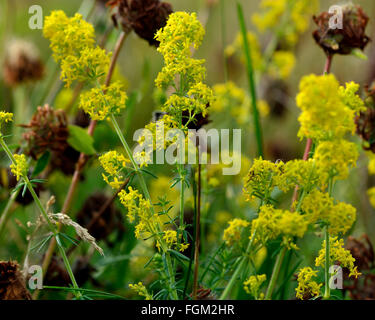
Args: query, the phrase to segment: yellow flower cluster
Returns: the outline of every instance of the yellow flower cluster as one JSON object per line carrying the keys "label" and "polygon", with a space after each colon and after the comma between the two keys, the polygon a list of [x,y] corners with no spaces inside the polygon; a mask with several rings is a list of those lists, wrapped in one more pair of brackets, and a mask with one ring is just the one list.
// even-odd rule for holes
{"label": "yellow flower cluster", "polygon": [[16,163],[12,163],[10,167],[11,168],[11,172],[16,176],[17,180],[18,181],[21,177],[25,177],[27,175],[28,167],[26,156],[24,154],[18,155],[20,154],[16,154],[14,155],[13,155],[15,162]]}
{"label": "yellow flower cluster", "polygon": [[167,230],[163,231],[165,224],[162,220],[160,215],[152,212],[151,208],[152,204],[147,200],[136,190],[129,186],[128,191],[122,190],[119,194],[120,201],[128,211],[127,217],[131,223],[137,220],[137,224],[135,228],[135,235],[137,239],[144,239],[154,237],[155,239],[157,248],[164,251],[174,247],[182,252],[188,248],[189,244],[185,243],[178,243],[177,238],[177,232],[173,230]]}
{"label": "yellow flower cluster", "polygon": [[264,294],[259,292],[262,285],[266,280],[266,276],[267,275],[264,274],[260,275],[250,276],[249,279],[244,282],[244,289],[247,293],[252,295],[255,299],[259,300],[263,300],[264,298]]}
{"label": "yellow flower cluster", "polygon": [[[247,38],[249,46],[251,49],[251,56],[253,68],[258,71],[262,69],[263,65],[263,59],[260,45],[257,36],[253,32],[249,31],[247,33]],[[232,44],[228,46],[225,50],[225,55],[229,57],[241,51],[241,62],[245,63],[244,47],[243,41],[243,37],[241,33],[238,33],[235,39]]]}
{"label": "yellow flower cluster", "polygon": [[120,154],[115,151],[110,151],[99,157],[99,161],[104,170],[105,170],[106,174],[102,174],[104,181],[114,189],[118,189],[125,183],[124,176],[124,170],[126,169],[126,165],[130,162],[124,155]]}
{"label": "yellow flower cluster", "polygon": [[371,187],[373,188],[368,189],[367,194],[369,198],[369,200],[372,206],[375,208],[375,187]]}
{"label": "yellow flower cluster", "polygon": [[[229,81],[227,83],[219,84],[215,85],[213,88],[215,99],[210,106],[210,110],[212,115],[218,115],[222,114],[226,116],[226,118],[229,113],[233,117],[238,124],[247,124],[250,120],[251,109],[250,106],[250,100],[248,96],[245,91],[241,88],[237,87],[233,82]],[[265,101],[261,100],[258,103],[258,108],[261,116],[265,117],[269,112],[269,106]]]}
{"label": "yellow flower cluster", "polygon": [[269,198],[271,192],[274,188],[278,181],[278,177],[281,175],[284,164],[283,162],[273,163],[260,158],[255,160],[248,174],[245,178],[244,182],[244,190],[245,198],[250,201],[256,198],[265,199]]}
{"label": "yellow flower cluster", "polygon": [[[251,49],[251,57],[254,70],[263,73],[270,75],[274,78],[287,79],[290,75],[294,67],[296,62],[295,56],[292,51],[282,50],[276,50],[271,57],[270,61],[265,61],[261,49],[257,36],[253,32],[247,31],[247,38],[249,45]],[[240,53],[241,62],[245,63],[244,47],[242,34],[238,33],[233,43],[225,49],[225,55],[229,57],[233,56],[237,53]]]}
{"label": "yellow flower cluster", "polygon": [[318,9],[319,4],[319,0],[280,0],[276,1],[270,0],[262,0],[260,5],[262,12],[253,14],[252,20],[260,32],[270,30],[278,33],[280,38],[290,45],[295,45],[299,35],[306,31],[308,27],[311,15]]}
{"label": "yellow flower cluster", "polygon": [[353,83],[347,84],[345,88],[341,86],[333,74],[321,76],[313,75],[305,76],[300,83],[300,92],[297,97],[297,105],[302,111],[299,119],[301,126],[298,136],[301,138],[310,138],[318,141],[323,140],[342,139],[346,133],[355,133],[355,125],[354,120],[359,111],[363,110],[363,101],[355,94],[358,90],[359,86]]}
{"label": "yellow flower cluster", "polygon": [[228,246],[230,246],[240,241],[241,237],[241,233],[242,233],[244,229],[248,227],[250,223],[244,220],[236,218],[230,221],[229,222],[229,226],[224,230],[223,239]]}
{"label": "yellow flower cluster", "polygon": [[314,224],[318,222],[322,222],[328,225],[329,234],[336,235],[340,233],[344,234],[350,229],[354,223],[356,218],[356,209],[349,204],[341,202],[335,204],[334,199],[329,196],[328,193],[324,193],[318,190],[314,190],[307,195],[306,195],[302,201],[301,208],[310,224]]}
{"label": "yellow flower cluster", "polygon": [[251,233],[255,235],[255,240],[265,243],[269,240],[276,239],[280,236],[282,236],[283,244],[290,248],[298,249],[297,247],[293,242],[293,237],[303,237],[308,227],[308,220],[302,215],[296,212],[292,212],[287,210],[276,209],[271,205],[262,205],[260,209],[258,217],[252,221],[252,229]]}
{"label": "yellow flower cluster", "polygon": [[[341,267],[349,269],[349,277],[353,276],[353,277],[357,278],[361,275],[358,271],[356,266],[354,264],[355,260],[352,255],[350,251],[344,248],[344,239],[337,240],[337,237],[330,237],[330,265],[335,264],[333,263],[339,262]],[[318,266],[324,267],[325,263],[326,241],[323,241],[322,249],[319,252],[319,254],[315,261],[315,265]]]}
{"label": "yellow flower cluster", "polygon": [[0,111],[0,131],[2,126],[5,123],[13,121],[13,113],[3,112],[5,111]]}
{"label": "yellow flower cluster", "polygon": [[[193,59],[191,49],[197,49],[200,45],[203,39],[205,32],[203,27],[197,18],[195,13],[189,14],[185,12],[175,12],[170,15],[166,26],[158,31],[155,37],[160,43],[158,50],[164,57],[165,65],[155,81],[157,87],[162,89],[172,85],[177,91],[169,97],[165,103],[163,110],[175,116],[181,123],[181,111],[188,111],[190,115],[189,121],[193,120],[195,115],[202,113],[205,117],[207,105],[213,100],[213,94],[211,89],[203,83],[205,76],[204,60]],[[177,86],[176,81],[179,82]]]}
{"label": "yellow flower cluster", "polygon": [[314,156],[316,163],[317,171],[320,178],[322,185],[327,184],[330,178],[334,178],[334,180],[343,180],[347,178],[349,174],[349,167],[355,167],[357,159],[358,159],[359,153],[355,144],[346,140],[342,139],[337,139],[339,140],[325,141],[320,143],[316,149]]}
{"label": "yellow flower cluster", "polygon": [[107,73],[110,61],[110,56],[102,49],[95,46],[95,32],[93,26],[87,22],[83,20],[82,15],[77,13],[74,17],[68,18],[64,12],[60,10],[58,11],[53,11],[50,16],[46,17],[43,30],[44,37],[50,40],[50,46],[53,52],[53,55],[56,61],[61,63],[62,72],[61,79],[65,81],[68,88],[73,81],[77,80],[83,82],[88,81],[92,81],[101,77]]}
{"label": "yellow flower cluster", "polygon": [[103,120],[107,119],[111,115],[118,115],[126,106],[127,95],[122,89],[122,83],[116,82],[108,86],[103,85],[99,88],[93,88],[89,91],[82,94],[80,101],[80,106],[84,111],[90,115],[93,120]]}
{"label": "yellow flower cluster", "polygon": [[145,297],[145,300],[153,300],[153,296],[152,295],[148,293],[147,288],[142,284],[144,283],[140,282],[137,284],[129,284],[129,287],[130,289],[135,291],[139,296],[141,296]]}
{"label": "yellow flower cluster", "polygon": [[320,295],[320,289],[322,285],[313,280],[312,279],[317,276],[318,271],[314,271],[313,269],[309,267],[305,267],[305,268],[300,269],[297,280],[298,282],[298,287],[294,290],[296,290],[296,297],[302,300],[305,299],[318,296]]}

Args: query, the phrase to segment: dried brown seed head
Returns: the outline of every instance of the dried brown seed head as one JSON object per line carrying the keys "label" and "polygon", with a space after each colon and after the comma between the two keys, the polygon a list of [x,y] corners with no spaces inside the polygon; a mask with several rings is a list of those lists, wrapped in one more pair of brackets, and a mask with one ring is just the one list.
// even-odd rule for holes
{"label": "dried brown seed head", "polygon": [[325,51],[327,55],[338,54],[350,54],[355,49],[364,49],[370,40],[368,36],[364,33],[369,19],[363,10],[359,5],[354,5],[350,3],[342,6],[343,18],[342,28],[330,28],[330,21],[333,16],[334,18],[334,13],[324,12],[317,16],[312,17],[319,28],[313,33],[313,37],[321,48]]}
{"label": "dried brown seed head", "polygon": [[112,16],[116,25],[120,25],[125,32],[129,32],[133,29],[137,35],[149,42],[150,45],[158,46],[158,41],[154,38],[157,31],[166,25],[168,16],[173,12],[170,4],[168,3],[157,0],[113,0],[108,3],[111,7],[115,9],[115,14]]}
{"label": "dried brown seed head", "polygon": [[17,262],[9,261],[0,261],[0,300],[31,300],[31,296],[25,285],[25,280],[20,271],[19,266]]}
{"label": "dried brown seed head", "polygon": [[15,40],[7,45],[6,50],[3,73],[4,73],[4,80],[7,85],[13,87],[27,82],[31,82],[39,80],[43,77],[44,71],[44,66],[42,62],[39,57],[39,53],[33,44],[25,41],[19,40]]}

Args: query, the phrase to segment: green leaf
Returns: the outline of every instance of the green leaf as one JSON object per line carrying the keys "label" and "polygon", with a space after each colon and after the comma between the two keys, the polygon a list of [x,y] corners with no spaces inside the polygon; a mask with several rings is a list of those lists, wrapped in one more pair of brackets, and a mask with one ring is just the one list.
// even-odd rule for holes
{"label": "green leaf", "polygon": [[367,61],[368,59],[368,57],[359,49],[353,49],[351,52],[352,55],[362,60],[363,60]]}
{"label": "green leaf", "polygon": [[73,125],[69,125],[68,127],[69,133],[68,143],[76,150],[87,155],[92,155],[96,153],[96,151],[93,145],[94,141],[93,137],[88,134],[86,130],[78,126]]}
{"label": "green leaf", "polygon": [[38,160],[35,166],[32,176],[34,177],[38,175],[42,172],[44,171],[44,170],[47,166],[49,162],[51,154],[49,153],[51,152],[46,151]]}

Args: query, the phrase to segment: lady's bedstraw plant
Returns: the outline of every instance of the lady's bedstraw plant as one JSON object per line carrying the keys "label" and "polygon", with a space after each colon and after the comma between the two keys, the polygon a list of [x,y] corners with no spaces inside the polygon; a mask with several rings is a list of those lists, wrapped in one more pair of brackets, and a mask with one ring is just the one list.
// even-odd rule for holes
{"label": "lady's bedstraw plant", "polygon": [[[129,186],[128,191],[122,190],[119,194],[120,201],[128,209],[128,217],[131,222],[137,220],[136,233],[137,238],[154,238],[157,248],[161,252],[164,263],[164,279],[167,279],[169,296],[173,299],[178,299],[171,257],[171,249],[182,251],[186,249],[188,245],[183,242],[187,239],[182,239],[184,203],[184,188],[186,176],[182,163],[178,165],[181,184],[181,214],[180,227],[178,231],[172,230],[173,224],[172,220],[167,225],[161,221],[160,216],[155,210],[143,176],[143,172],[139,167],[123,135],[115,117],[125,108],[126,94],[122,90],[121,85],[117,83],[107,86],[100,85],[101,78],[108,72],[109,56],[105,51],[95,46],[93,28],[78,15],[69,19],[61,10],[53,13],[46,20],[44,31],[45,36],[50,40],[55,59],[61,64],[62,72],[61,77],[69,87],[73,81],[77,80],[93,87],[90,91],[81,95],[80,107],[91,116],[92,120],[110,120],[114,127],[125,150],[126,157],[113,151],[101,157],[100,161],[106,173],[103,177],[111,187],[119,188],[125,180],[127,171],[138,176],[143,195]],[[188,124],[194,121],[197,114],[206,114],[206,108],[212,97],[212,92],[203,82],[205,74],[205,70],[202,65],[204,61],[191,58],[191,47],[197,48],[200,44],[204,34],[204,30],[194,14],[190,15],[182,12],[178,12],[171,15],[166,26],[156,34],[156,38],[160,43],[158,50],[163,54],[166,64],[156,81],[158,87],[165,88],[171,85],[177,90],[168,100],[165,106],[165,110],[170,118],[169,124],[175,124],[178,129],[186,129]],[[151,155],[141,154],[135,156],[141,159]],[[183,115],[186,110],[186,120]],[[145,160],[142,165],[147,165]],[[131,167],[127,166],[130,162]]]}
{"label": "lady's bedstraw plant", "polygon": [[19,181],[18,189],[23,186],[24,190],[28,189],[41,214],[45,220],[52,235],[46,239],[51,239],[52,236],[57,240],[59,250],[73,286],[78,291],[75,291],[76,298],[80,299],[82,296],[75,278],[64,248],[60,239],[60,235],[56,221],[52,220],[50,215],[42,204],[34,189],[33,184],[41,181],[34,180],[30,181],[28,177],[28,163],[25,154],[13,154],[4,140],[5,138],[2,132],[2,125],[12,120],[14,114],[0,111],[0,144],[4,151],[5,151],[11,162],[10,168],[12,173],[16,176],[17,181]]}
{"label": "lady's bedstraw plant", "polygon": [[[303,78],[300,85],[300,92],[297,97],[297,105],[302,111],[299,119],[301,126],[298,137],[314,139],[315,151],[312,157],[306,161],[300,160],[273,163],[262,159],[256,159],[245,180],[244,194],[248,201],[257,201],[259,206],[258,217],[251,221],[250,242],[243,259],[247,259],[260,246],[265,246],[269,241],[280,239],[282,246],[288,249],[298,250],[296,240],[303,237],[310,228],[324,229],[325,239],[315,267],[323,267],[325,275],[325,289],[324,298],[330,298],[329,281],[329,267],[336,262],[350,270],[350,276],[357,277],[359,274],[349,251],[343,248],[343,240],[338,238],[346,233],[352,226],[356,218],[356,209],[348,204],[336,201],[332,196],[334,182],[348,178],[350,167],[355,166],[358,156],[357,146],[345,138],[347,134],[354,134],[355,127],[354,118],[363,108],[363,101],[356,95],[360,86],[350,81],[345,87],[340,86],[334,75],[317,76],[310,75]],[[319,272],[305,267],[300,272],[298,279],[297,297],[301,299],[320,295],[320,286],[313,279]],[[299,197],[293,204],[291,210],[275,209],[274,191],[278,190],[286,193],[293,190],[299,186]],[[238,223],[234,219],[224,233],[224,240],[239,237],[238,227],[247,227],[246,222]],[[271,277],[265,299],[271,299],[273,290],[276,284],[276,278]],[[274,271],[279,272],[281,262],[278,258]],[[235,276],[245,271],[237,268]]]}

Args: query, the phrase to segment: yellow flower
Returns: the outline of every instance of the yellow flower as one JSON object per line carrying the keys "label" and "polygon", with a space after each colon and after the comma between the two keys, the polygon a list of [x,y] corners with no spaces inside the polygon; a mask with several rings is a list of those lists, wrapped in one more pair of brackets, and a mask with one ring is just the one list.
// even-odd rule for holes
{"label": "yellow flower", "polygon": [[0,129],[1,131],[1,126],[5,123],[13,121],[13,113],[3,112],[5,111],[0,111]]}
{"label": "yellow flower", "polygon": [[153,300],[153,296],[150,294],[148,292],[146,288],[141,281],[137,284],[129,284],[129,288],[132,290],[133,290],[139,295],[145,297],[145,300]]}
{"label": "yellow flower", "polygon": [[319,176],[322,184],[326,184],[330,178],[334,178],[336,180],[343,180],[347,178],[349,174],[349,167],[355,167],[357,159],[358,159],[359,153],[355,144],[351,142],[341,139],[338,140],[326,141],[320,143],[317,148],[314,155]]}
{"label": "yellow flower", "polygon": [[23,177],[27,176],[28,166],[26,157],[24,154],[18,155],[20,154],[16,154],[12,157],[14,157],[15,163],[12,163],[10,167],[11,168],[11,172],[16,176],[17,181],[21,178],[19,177]]}
{"label": "yellow flower", "polygon": [[103,174],[103,179],[114,189],[119,189],[123,185],[125,181],[124,176],[124,171],[127,165],[130,161],[121,154],[120,154],[115,151],[110,151],[98,158],[101,165],[107,174],[107,175]]}
{"label": "yellow flower", "polygon": [[296,290],[296,297],[302,300],[307,299],[311,297],[315,297],[320,295],[320,289],[322,285],[313,280],[312,279],[317,276],[318,271],[314,271],[313,269],[309,267],[305,267],[305,268],[300,269],[297,280],[298,282],[298,287],[294,290]]}
{"label": "yellow flower", "polygon": [[[353,277],[357,278],[362,274],[358,272],[356,265],[354,265],[355,261],[350,251],[344,248],[344,239],[337,240],[337,237],[330,237],[330,258],[329,265],[339,262],[341,267],[349,269],[349,277],[353,276]],[[315,265],[323,267],[325,266],[326,242],[324,239],[323,243],[322,248],[319,252],[319,254],[315,261]]]}
{"label": "yellow flower", "polygon": [[372,206],[375,208],[375,187],[371,187],[373,188],[368,189],[367,194],[369,198],[369,200]]}
{"label": "yellow flower", "polygon": [[255,159],[253,164],[244,180],[244,193],[247,201],[251,201],[256,197],[262,199],[268,198],[272,191],[275,186],[279,176],[282,172],[284,164],[283,162],[274,163],[260,158],[259,159]]}
{"label": "yellow flower", "polygon": [[169,247],[170,247],[174,246],[177,242],[177,232],[174,230],[168,230],[164,232],[163,238]]}
{"label": "yellow flower", "polygon": [[304,216],[296,212],[291,212],[287,210],[276,209],[270,205],[262,205],[260,208],[258,217],[252,221],[252,227],[251,234],[255,234],[255,240],[265,243],[269,240],[272,240],[282,236],[283,244],[290,248],[298,249],[293,242],[293,237],[303,237],[306,231],[307,231],[308,223]]}
{"label": "yellow flower", "polygon": [[319,6],[319,0],[300,0],[296,1],[292,0],[280,0],[276,1],[272,0],[262,0],[260,6],[262,10],[258,13],[255,13],[252,18],[253,22],[259,31],[263,32],[268,31],[278,32],[281,40],[285,40],[289,45],[295,45],[299,35],[303,33],[308,27],[312,14],[315,13]]}
{"label": "yellow flower", "polygon": [[107,87],[104,85],[99,88],[93,88],[88,92],[86,92],[81,95],[80,106],[84,111],[90,115],[93,120],[103,120],[107,119],[111,115],[118,115],[126,106],[127,95],[122,89],[122,85],[118,82],[116,82]]}
{"label": "yellow flower", "polygon": [[260,275],[250,276],[249,279],[244,282],[244,289],[246,292],[247,293],[252,295],[255,299],[259,299],[259,300],[263,299],[264,295],[260,294],[259,295],[260,288],[262,285],[266,280],[266,276],[267,275],[264,274]]}
{"label": "yellow flower", "polygon": [[269,74],[276,78],[286,79],[289,78],[289,77],[291,73],[294,68],[296,61],[296,59],[293,53],[289,51],[276,51],[273,55],[269,69]]}
{"label": "yellow flower", "polygon": [[99,47],[94,48],[84,48],[78,56],[73,55],[69,55],[64,58],[61,63],[61,80],[65,81],[68,88],[73,82],[77,80],[82,83],[87,82],[94,81],[98,79],[107,74],[109,67],[111,54],[107,54],[105,50]]}
{"label": "yellow flower", "polygon": [[346,133],[355,133],[355,116],[362,107],[360,106],[355,107],[360,99],[353,91],[358,88],[353,83],[347,84],[346,88],[341,87],[333,74],[321,76],[312,75],[306,76],[301,80],[300,87],[300,92],[297,97],[297,105],[302,111],[299,119],[301,126],[298,136],[301,138],[310,138],[318,140],[337,139],[343,138]]}
{"label": "yellow flower", "polygon": [[92,25],[82,19],[82,15],[77,13],[74,17],[68,18],[64,12],[60,10],[56,11],[52,11],[51,15],[45,18],[43,33],[44,37],[50,40],[50,46],[53,52],[54,58],[59,61],[70,55],[76,55],[82,50],[88,48],[93,48],[95,41],[95,31]]}
{"label": "yellow flower", "polygon": [[225,241],[228,246],[232,245],[239,241],[241,238],[241,234],[244,229],[249,226],[250,223],[244,220],[240,219],[233,219],[233,220],[229,222],[229,224],[228,228],[224,230],[223,240]]}
{"label": "yellow flower", "polygon": [[355,221],[356,217],[356,209],[349,204],[340,202],[336,204],[334,203],[334,199],[329,196],[328,193],[324,193],[318,190],[314,190],[303,198],[301,208],[310,224],[314,224],[319,221],[327,224],[329,233],[333,235],[336,235],[340,233],[345,233],[351,228]]}

